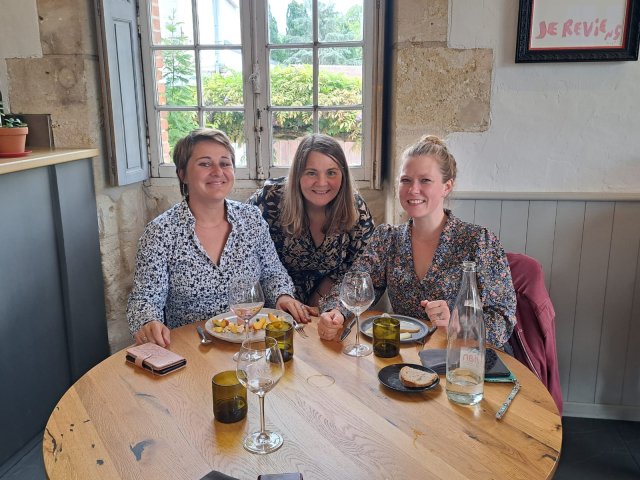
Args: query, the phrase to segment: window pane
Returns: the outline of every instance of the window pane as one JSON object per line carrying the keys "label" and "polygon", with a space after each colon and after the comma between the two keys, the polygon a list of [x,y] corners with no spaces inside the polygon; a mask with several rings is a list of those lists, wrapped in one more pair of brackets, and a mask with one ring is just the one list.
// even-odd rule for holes
{"label": "window pane", "polygon": [[273,140],[272,151],[272,166],[285,167],[290,166],[296,149],[302,138],[307,135],[313,133],[313,122],[311,112],[287,111],[272,112],[272,136]]}
{"label": "window pane", "polygon": [[188,45],[193,44],[193,26],[191,8],[191,2],[180,0],[156,0],[152,2],[151,15],[152,41],[154,45]]}
{"label": "window pane", "polygon": [[[270,105],[279,106],[312,106],[313,92],[312,49],[284,49],[271,51],[270,75],[271,89]],[[281,63],[278,59],[284,59]]]}
{"label": "window pane", "polygon": [[310,2],[304,1],[268,0],[268,27],[269,43],[275,44],[308,43],[312,41],[312,16],[311,11],[307,9],[308,5],[310,9]]}
{"label": "window pane", "polygon": [[172,158],[173,148],[178,140],[186,135],[192,130],[199,127],[198,120],[196,111],[159,111],[160,121],[161,142],[162,156],[162,163],[172,163]]}
{"label": "window pane", "polygon": [[348,164],[351,166],[362,166],[362,160],[361,150],[362,144],[362,110],[337,110],[335,111],[323,111],[319,112],[319,132],[329,135],[338,141],[343,148],[347,157]]}
{"label": "window pane", "polygon": [[236,167],[246,167],[247,163],[245,147],[245,137],[244,130],[245,118],[243,112],[210,112],[205,112],[205,127],[214,128],[221,130],[226,133],[235,149],[236,157]]}
{"label": "window pane", "polygon": [[[320,106],[358,105],[362,104],[362,48],[327,48],[319,50],[320,67],[318,80],[319,92],[318,102]],[[342,63],[349,55],[353,55],[350,60],[357,63]]]}
{"label": "window pane", "polygon": [[203,102],[204,106],[241,106],[244,104],[243,99],[243,86],[241,50],[209,50],[201,52],[201,69],[203,92]]}
{"label": "window pane", "polygon": [[198,23],[200,44],[213,44],[217,45],[224,44],[232,44],[239,45],[241,41],[240,18],[239,2],[231,2],[227,0],[198,1]]}
{"label": "window pane", "polygon": [[155,52],[155,65],[157,93],[157,105],[191,106],[196,104],[195,69],[194,55],[193,51],[183,50],[160,50]]}
{"label": "window pane", "polygon": [[318,17],[319,39],[322,42],[361,41],[363,33],[363,4],[362,0],[325,0],[318,3]]}

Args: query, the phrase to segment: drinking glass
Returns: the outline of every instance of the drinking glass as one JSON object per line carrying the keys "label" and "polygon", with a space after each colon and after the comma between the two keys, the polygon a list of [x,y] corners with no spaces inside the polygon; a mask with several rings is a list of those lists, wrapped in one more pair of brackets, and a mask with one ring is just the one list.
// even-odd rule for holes
{"label": "drinking glass", "polygon": [[236,373],[239,381],[250,391],[258,395],[260,408],[260,431],[250,433],[244,438],[243,447],[250,452],[260,454],[272,453],[283,445],[283,436],[275,431],[266,431],[264,416],[264,396],[278,383],[284,372],[284,364],[277,341],[269,336],[262,339],[248,339],[243,341],[236,365]]}
{"label": "drinking glass", "polygon": [[375,294],[371,278],[367,272],[348,272],[343,279],[340,290],[340,299],[343,306],[355,314],[356,321],[355,325],[356,333],[355,343],[346,345],[342,351],[347,355],[359,357],[368,355],[372,353],[371,346],[359,343],[360,337],[359,316],[370,307],[375,298]]}
{"label": "drinking glass", "polygon": [[[251,326],[251,319],[255,317],[260,311],[264,305],[264,296],[259,281],[251,278],[242,277],[232,279],[229,286],[229,303],[231,311],[236,315],[238,325],[241,321],[244,325],[245,340],[249,338]],[[236,353],[233,358],[237,360],[238,354]]]}

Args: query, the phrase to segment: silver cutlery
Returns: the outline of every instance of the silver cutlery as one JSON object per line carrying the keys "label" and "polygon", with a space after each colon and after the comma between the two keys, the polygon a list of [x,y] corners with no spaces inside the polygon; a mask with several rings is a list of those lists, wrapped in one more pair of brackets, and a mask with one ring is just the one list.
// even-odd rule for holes
{"label": "silver cutlery", "polygon": [[495,416],[498,420],[502,419],[508,408],[512,402],[512,401],[517,394],[520,389],[520,384],[517,379],[515,379],[513,388],[507,398],[498,411]]}
{"label": "silver cutlery", "polygon": [[420,350],[424,349],[425,344],[429,336],[433,334],[437,329],[437,326],[433,326],[427,329],[427,331],[424,336],[416,340],[415,340],[417,344],[421,346]]}
{"label": "silver cutlery", "polygon": [[212,340],[206,337],[206,335],[204,331],[200,325],[196,326],[196,329],[200,337],[200,343],[204,345],[209,344],[213,341]]}
{"label": "silver cutlery", "polygon": [[294,319],[292,319],[294,329],[304,338],[308,338],[308,336],[306,332],[304,330],[304,326],[300,324]]}
{"label": "silver cutlery", "polygon": [[356,322],[356,317],[354,316],[347,325],[344,329],[340,337],[340,341],[342,341],[346,339],[347,338]]}

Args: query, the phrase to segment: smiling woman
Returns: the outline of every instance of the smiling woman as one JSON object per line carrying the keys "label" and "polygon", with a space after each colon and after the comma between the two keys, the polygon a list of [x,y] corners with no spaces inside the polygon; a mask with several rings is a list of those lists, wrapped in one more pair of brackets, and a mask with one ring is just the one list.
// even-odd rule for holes
{"label": "smiling woman", "polygon": [[364,201],[352,188],[350,172],[344,152],[337,141],[327,135],[315,134],[303,138],[296,151],[287,179],[281,178],[269,180],[248,201],[259,207],[270,228],[270,233],[282,262],[293,279],[298,298],[311,307],[317,307],[321,296],[326,294],[335,283],[339,283],[359,252],[363,249],[374,228],[372,217]]}
{"label": "smiling woman", "polygon": [[[353,264],[351,271],[367,271],[372,278],[378,301],[386,289],[395,313],[432,321],[434,325],[446,327],[460,285],[461,269],[463,261],[475,261],[478,267],[478,281],[488,342],[501,349],[509,339],[515,323],[515,294],[505,253],[497,237],[485,228],[461,221],[444,208],[444,200],[452,191],[456,176],[456,161],[442,140],[434,136],[426,136],[403,152],[400,174],[398,178],[398,189],[401,206],[410,215],[410,220],[404,225],[381,225],[376,228],[367,246]],[[339,290],[336,286],[321,305],[322,314],[318,329],[324,339],[334,339],[341,328],[348,311],[339,305]]]}
{"label": "smiling woman", "polygon": [[306,322],[301,304],[293,298],[293,283],[279,260],[267,228],[257,208],[227,199],[234,184],[235,153],[227,136],[222,131],[211,129],[197,129],[177,142],[174,152],[174,161],[184,200],[156,218],[148,225],[139,243],[133,289],[129,299],[127,314],[131,332],[138,343],[154,342],[164,347],[170,343],[170,328],[205,319],[229,310],[228,286],[233,278],[243,277],[259,281],[265,294],[265,305],[287,311],[296,319]]}

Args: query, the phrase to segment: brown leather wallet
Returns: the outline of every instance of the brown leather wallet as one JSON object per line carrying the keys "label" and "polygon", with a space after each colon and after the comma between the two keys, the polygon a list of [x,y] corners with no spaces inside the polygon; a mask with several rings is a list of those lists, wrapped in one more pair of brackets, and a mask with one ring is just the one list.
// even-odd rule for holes
{"label": "brown leather wallet", "polygon": [[155,375],[165,375],[186,365],[186,359],[179,355],[153,343],[146,343],[138,346],[131,347],[126,350],[126,361],[151,372]]}

